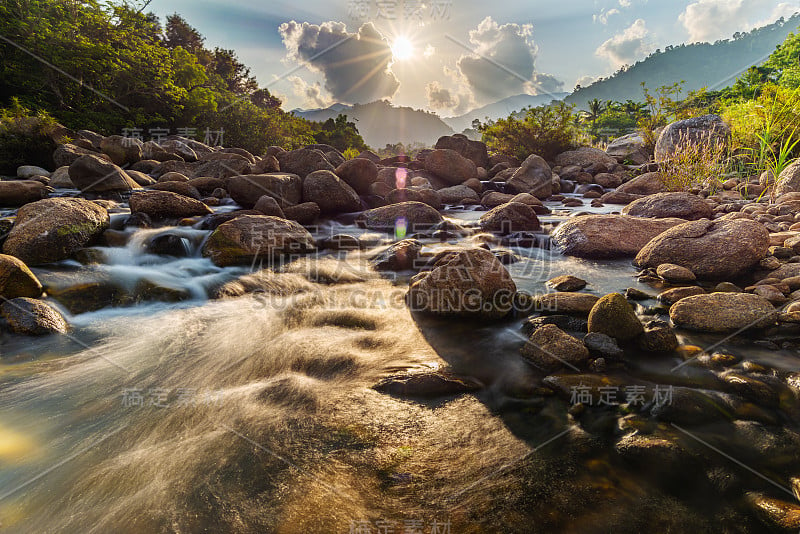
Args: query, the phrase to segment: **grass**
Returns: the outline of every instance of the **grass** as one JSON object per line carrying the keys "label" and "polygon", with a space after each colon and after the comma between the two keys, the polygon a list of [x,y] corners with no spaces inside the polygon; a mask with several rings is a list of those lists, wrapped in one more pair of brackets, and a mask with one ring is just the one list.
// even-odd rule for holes
{"label": "grass", "polygon": [[663,181],[669,191],[687,191],[694,188],[709,188],[712,194],[721,188],[726,176],[729,158],[727,148],[725,143],[711,137],[697,141],[692,140],[686,135],[682,133],[671,158],[663,163],[661,168]]}

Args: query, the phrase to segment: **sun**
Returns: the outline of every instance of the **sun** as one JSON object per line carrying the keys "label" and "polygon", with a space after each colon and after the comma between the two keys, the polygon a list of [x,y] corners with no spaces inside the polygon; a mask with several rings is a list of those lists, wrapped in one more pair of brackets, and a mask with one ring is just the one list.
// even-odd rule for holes
{"label": "sun", "polygon": [[395,39],[391,48],[394,59],[401,61],[410,59],[414,53],[414,47],[411,41],[405,37],[399,37]]}

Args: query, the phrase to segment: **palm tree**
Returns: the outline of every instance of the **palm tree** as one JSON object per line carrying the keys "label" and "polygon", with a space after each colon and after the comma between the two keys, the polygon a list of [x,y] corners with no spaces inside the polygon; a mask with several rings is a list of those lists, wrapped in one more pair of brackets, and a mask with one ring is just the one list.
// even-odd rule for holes
{"label": "palm tree", "polygon": [[584,118],[587,120],[591,121],[591,130],[594,131],[595,129],[596,121],[598,120],[605,110],[604,104],[596,98],[588,102],[588,110],[583,110]]}

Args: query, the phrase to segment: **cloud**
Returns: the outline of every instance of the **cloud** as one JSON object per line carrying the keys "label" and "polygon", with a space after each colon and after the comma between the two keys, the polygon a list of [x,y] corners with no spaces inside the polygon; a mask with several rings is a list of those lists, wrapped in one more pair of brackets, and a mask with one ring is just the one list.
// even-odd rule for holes
{"label": "cloud", "polygon": [[596,49],[595,54],[599,57],[607,59],[615,68],[632,63],[646,55],[652,50],[652,46],[647,40],[649,32],[643,19],[637,19],[633,24],[622,32],[607,40]]}
{"label": "cloud", "polygon": [[423,54],[423,55],[426,59],[434,56],[436,51],[435,47],[430,44],[428,44],[425,48]]}
{"label": "cloud", "polygon": [[279,31],[287,51],[287,58],[323,75],[325,88],[336,101],[344,103],[363,103],[391,97],[397,92],[400,83],[390,68],[392,57],[391,48],[387,40],[369,23],[362,25],[357,33],[348,33],[344,23],[329,21],[319,25],[292,21],[280,25]]}
{"label": "cloud", "polygon": [[[777,5],[771,0],[697,0],[687,6],[679,16],[679,20],[689,34],[689,42],[712,42],[718,39],[730,38],[736,31],[749,31],[755,27],[773,23],[782,16],[787,17],[800,10],[800,4],[784,2]],[[764,20],[759,20],[770,7],[773,7],[770,16]]]}
{"label": "cloud", "polygon": [[334,102],[322,95],[322,89],[319,82],[310,85],[298,76],[292,76],[287,79],[293,84],[293,91],[295,95],[304,98],[303,107],[307,109],[324,108],[328,107]]}
{"label": "cloud", "polygon": [[588,87],[598,79],[598,77],[590,75],[586,75],[581,77],[576,80],[576,86],[580,85],[582,87]]}
{"label": "cloud", "polygon": [[608,22],[609,18],[613,16],[621,13],[619,9],[613,8],[607,11],[603,9],[600,14],[593,15],[593,22],[599,22],[605,26]]}
{"label": "cloud", "polygon": [[461,90],[457,92],[451,90],[444,87],[437,81],[433,81],[426,85],[426,95],[428,102],[428,107],[433,110],[440,111],[446,111],[455,116],[463,114],[475,107],[475,103],[472,94],[469,90]]}
{"label": "cloud", "polygon": [[564,85],[551,76],[535,73],[535,65],[538,49],[532,40],[533,27],[529,24],[521,24],[509,23],[500,25],[490,17],[485,17],[475,29],[469,32],[469,42],[474,48],[475,53],[461,56],[457,63],[459,77],[464,80],[476,98],[482,100],[496,100],[524,92],[545,93]]}
{"label": "cloud", "polygon": [[619,0],[619,5],[624,8],[630,7],[632,3],[632,1],[630,0]]}

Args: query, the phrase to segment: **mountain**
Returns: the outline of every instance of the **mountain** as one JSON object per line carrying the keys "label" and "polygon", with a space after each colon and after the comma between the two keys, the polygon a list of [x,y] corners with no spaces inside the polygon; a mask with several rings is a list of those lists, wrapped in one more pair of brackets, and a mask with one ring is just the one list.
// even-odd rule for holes
{"label": "mountain", "polygon": [[611,100],[623,102],[627,100],[643,101],[641,82],[645,82],[650,90],[684,80],[683,94],[705,87],[715,90],[728,86],[743,72],[751,66],[763,63],[768,57],[800,24],[800,13],[786,20],[782,19],[773,24],[744,33],[736,33],[731,40],[721,40],[714,43],[697,43],[688,45],[668,46],[664,51],[658,50],[645,59],[632,66],[624,67],[609,78],[601,79],[586,87],[579,88],[565,99],[568,103],[575,103],[579,109],[586,109],[587,102],[596,98],[601,101]]}
{"label": "mountain", "polygon": [[472,122],[475,118],[485,123],[487,117],[492,120],[508,117],[509,115],[526,107],[532,106],[534,107],[549,103],[554,100],[561,100],[569,94],[567,93],[557,93],[546,95],[533,95],[521,94],[512,96],[499,101],[473,110],[461,116],[441,119],[455,131],[459,132],[472,127]]}
{"label": "mountain", "polygon": [[368,145],[376,149],[400,142],[407,145],[415,143],[420,143],[432,147],[441,136],[454,134],[453,130],[435,114],[406,107],[396,107],[385,101],[377,101],[369,104],[357,104],[353,105],[335,104],[328,108],[313,110],[293,110],[295,115],[311,121],[323,122],[340,114],[346,114],[349,120],[355,119],[358,130]]}

